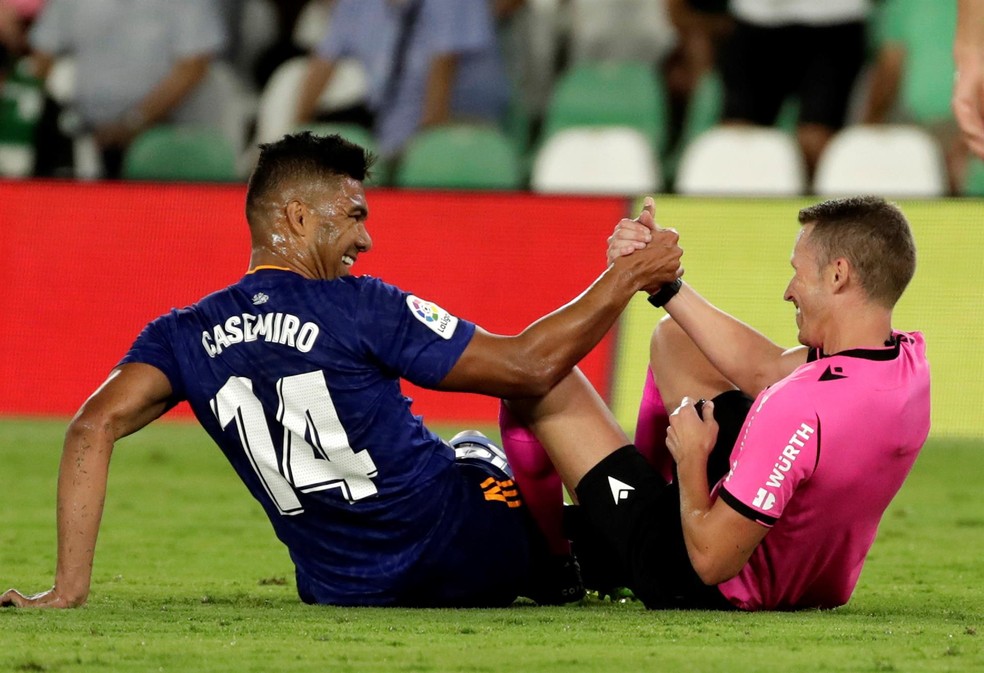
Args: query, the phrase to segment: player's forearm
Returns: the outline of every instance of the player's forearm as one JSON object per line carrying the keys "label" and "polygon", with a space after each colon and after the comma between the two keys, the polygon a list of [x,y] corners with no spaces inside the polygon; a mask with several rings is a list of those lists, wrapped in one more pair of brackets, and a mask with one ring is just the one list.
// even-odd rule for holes
{"label": "player's forearm", "polygon": [[785,375],[780,369],[784,350],[755,329],[712,305],[685,282],[678,293],[665,305],[665,309],[695,343],[712,364],[741,390],[747,394],[753,396]]}
{"label": "player's forearm", "polygon": [[714,539],[711,539],[708,517],[712,506],[706,472],[707,461],[705,456],[702,460],[697,458],[677,464],[682,528],[686,546],[692,565],[697,573],[706,584],[714,584],[720,581],[717,577],[718,571],[715,566]]}
{"label": "player's forearm", "polygon": [[109,463],[113,445],[113,437],[109,423],[99,423],[80,416],[72,422],[67,432],[59,473],[57,517],[58,529],[58,557],[55,582],[55,590],[68,607],[82,605],[88,597],[96,542],[104,504]]}
{"label": "player's forearm", "polygon": [[535,377],[543,381],[547,390],[559,381],[598,344],[619,317],[636,291],[640,289],[630,274],[625,274],[609,268],[583,293],[573,301],[533,323],[517,337],[522,342],[526,361],[529,367],[541,369],[541,373]]}

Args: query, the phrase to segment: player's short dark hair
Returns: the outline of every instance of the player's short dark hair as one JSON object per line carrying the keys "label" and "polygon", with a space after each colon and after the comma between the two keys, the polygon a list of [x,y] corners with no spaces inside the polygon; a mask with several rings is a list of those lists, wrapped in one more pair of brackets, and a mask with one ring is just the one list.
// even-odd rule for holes
{"label": "player's short dark hair", "polygon": [[375,156],[364,148],[348,141],[336,134],[321,136],[305,131],[299,133],[286,135],[278,141],[259,145],[260,155],[249,181],[246,199],[247,220],[252,221],[251,214],[272,192],[281,190],[291,183],[318,180],[336,176],[348,177],[363,182],[369,177]]}
{"label": "player's short dark hair", "polygon": [[819,264],[823,266],[839,257],[846,258],[858,275],[860,284],[872,300],[889,308],[894,306],[914,275],[916,263],[916,250],[909,222],[898,207],[877,196],[859,196],[830,200],[802,209],[799,213],[800,225],[813,224],[813,229],[809,241],[817,250]]}

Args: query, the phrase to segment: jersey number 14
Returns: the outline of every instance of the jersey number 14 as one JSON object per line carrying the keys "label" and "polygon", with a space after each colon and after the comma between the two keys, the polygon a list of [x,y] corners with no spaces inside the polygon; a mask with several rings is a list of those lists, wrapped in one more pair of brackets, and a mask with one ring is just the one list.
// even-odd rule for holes
{"label": "jersey number 14", "polygon": [[376,467],[366,450],[355,452],[349,445],[347,435],[339,420],[322,371],[283,377],[277,383],[279,402],[277,420],[284,428],[283,448],[279,462],[261,401],[254,394],[252,380],[244,377],[230,377],[211,402],[212,410],[223,428],[235,422],[245,452],[262,485],[283,515],[294,515],[304,511],[297,494],[339,488],[347,500],[353,502],[376,494],[377,490],[371,478],[377,475]]}

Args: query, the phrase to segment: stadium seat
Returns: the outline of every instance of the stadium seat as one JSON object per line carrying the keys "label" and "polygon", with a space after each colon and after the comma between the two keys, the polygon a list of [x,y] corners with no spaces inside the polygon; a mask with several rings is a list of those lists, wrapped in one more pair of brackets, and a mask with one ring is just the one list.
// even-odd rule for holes
{"label": "stadium seat", "polygon": [[239,180],[235,151],[227,138],[219,132],[207,128],[170,126],[158,126],[143,133],[135,139],[125,154],[122,175],[124,179],[164,181],[213,181],[218,182]]}
{"label": "stadium seat", "polygon": [[826,147],[818,162],[813,187],[815,193],[825,196],[840,196],[862,193],[870,193],[893,197],[936,197],[945,195],[949,189],[943,154],[939,144],[929,132],[919,127],[906,125],[857,125],[838,132]]}
{"label": "stadium seat", "polygon": [[352,123],[317,122],[298,126],[295,131],[310,131],[316,135],[323,136],[335,134],[372,152],[376,152],[376,141],[371,131],[360,125]]}
{"label": "stadium seat", "polygon": [[587,126],[629,126],[641,132],[653,150],[661,153],[666,149],[668,106],[663,85],[653,68],[645,64],[628,62],[586,62],[572,66],[558,78],[545,114],[543,136],[545,140],[562,129]]}
{"label": "stadium seat", "polygon": [[[307,57],[301,56],[291,59],[278,66],[263,89],[258,103],[255,138],[256,143],[273,142],[294,129],[299,92],[307,68]],[[358,60],[344,59],[337,63],[332,77],[319,99],[319,111],[330,111],[352,106],[364,100],[367,88],[365,71]]]}
{"label": "stadium seat", "polygon": [[542,193],[612,194],[635,195],[658,192],[662,181],[659,163],[645,135],[636,129],[623,126],[602,127],[595,126],[563,129],[551,136],[538,151],[534,159],[531,178],[531,190]]}
{"label": "stadium seat", "polygon": [[394,180],[395,186],[411,188],[485,189],[519,189],[523,182],[523,174],[517,151],[505,134],[492,126],[460,124],[430,129],[415,136],[407,146]]}
{"label": "stadium seat", "polygon": [[719,196],[765,196],[798,195],[805,193],[807,184],[805,164],[798,144],[792,136],[775,128],[744,126],[719,126],[703,133],[684,148],[677,171],[675,188],[680,194]]}

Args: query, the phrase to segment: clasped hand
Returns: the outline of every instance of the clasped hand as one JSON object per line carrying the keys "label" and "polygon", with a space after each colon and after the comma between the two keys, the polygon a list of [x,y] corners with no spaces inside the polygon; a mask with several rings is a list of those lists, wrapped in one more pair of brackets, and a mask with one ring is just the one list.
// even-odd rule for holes
{"label": "clasped hand", "polygon": [[613,233],[608,239],[607,261],[610,266],[621,258],[629,256],[634,252],[648,249],[652,253],[646,256],[650,263],[647,268],[647,281],[642,288],[645,292],[653,293],[659,290],[662,285],[682,276],[684,271],[680,263],[683,252],[678,244],[679,236],[675,229],[659,227],[655,222],[653,197],[646,197],[643,208],[639,216],[634,219],[624,218],[617,224]]}

